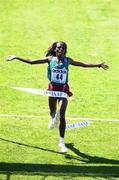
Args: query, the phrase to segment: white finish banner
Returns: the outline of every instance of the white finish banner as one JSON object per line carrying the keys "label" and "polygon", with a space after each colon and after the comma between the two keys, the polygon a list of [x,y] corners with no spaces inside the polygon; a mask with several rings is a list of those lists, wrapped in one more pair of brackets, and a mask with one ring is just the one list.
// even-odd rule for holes
{"label": "white finish banner", "polygon": [[91,123],[87,121],[83,121],[85,122],[77,122],[70,124],[66,124],[66,129],[72,129],[80,127],[85,127],[89,125]]}
{"label": "white finish banner", "polygon": [[31,93],[40,95],[44,96],[55,97],[64,98],[68,98],[68,97],[67,93],[58,91],[53,91],[38,89],[32,88],[18,87],[11,87],[14,89],[22,91]]}

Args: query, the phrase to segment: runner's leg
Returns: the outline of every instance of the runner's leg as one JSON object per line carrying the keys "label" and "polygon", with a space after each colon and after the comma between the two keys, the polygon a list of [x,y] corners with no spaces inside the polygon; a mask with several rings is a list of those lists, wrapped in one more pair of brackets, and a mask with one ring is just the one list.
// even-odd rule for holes
{"label": "runner's leg", "polygon": [[65,118],[65,114],[68,102],[67,99],[63,98],[62,97],[59,101],[59,105],[60,117],[60,122],[59,129],[60,137],[64,138],[65,132],[66,123]]}
{"label": "runner's leg", "polygon": [[57,98],[51,97],[49,97],[49,101],[50,115],[51,117],[48,127],[50,129],[55,127],[55,123],[54,120],[55,122],[55,117],[57,105]]}
{"label": "runner's leg", "polygon": [[50,112],[50,116],[53,118],[55,115],[57,107],[57,98],[53,97],[49,97],[49,104]]}
{"label": "runner's leg", "polygon": [[65,118],[65,114],[68,102],[67,99],[63,98],[62,97],[59,101],[59,105],[60,119],[59,132],[60,136],[59,147],[61,148],[61,152],[65,153],[66,151],[67,153],[67,150],[65,146],[64,138],[65,134],[66,123]]}

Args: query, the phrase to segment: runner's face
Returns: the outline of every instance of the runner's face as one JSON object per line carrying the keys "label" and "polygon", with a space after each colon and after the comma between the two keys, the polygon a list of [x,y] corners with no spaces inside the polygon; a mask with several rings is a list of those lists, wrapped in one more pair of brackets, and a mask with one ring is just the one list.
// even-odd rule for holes
{"label": "runner's face", "polygon": [[57,43],[55,51],[56,52],[56,56],[60,56],[60,57],[64,56],[66,51],[65,46],[64,44],[59,42],[60,43]]}

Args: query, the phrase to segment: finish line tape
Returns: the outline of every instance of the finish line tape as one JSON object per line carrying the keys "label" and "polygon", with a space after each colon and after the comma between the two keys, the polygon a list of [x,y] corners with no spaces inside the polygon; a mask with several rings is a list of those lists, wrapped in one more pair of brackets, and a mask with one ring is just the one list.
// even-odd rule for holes
{"label": "finish line tape", "polygon": [[70,124],[66,124],[66,129],[72,129],[80,127],[85,127],[89,125],[90,123],[87,121],[83,121],[85,122],[78,122]]}
{"label": "finish line tape", "polygon": [[53,91],[38,89],[31,88],[17,87],[11,87],[14,89],[22,91],[31,93],[40,95],[44,96],[53,97],[66,98],[67,100],[68,96],[67,93],[58,91]]}

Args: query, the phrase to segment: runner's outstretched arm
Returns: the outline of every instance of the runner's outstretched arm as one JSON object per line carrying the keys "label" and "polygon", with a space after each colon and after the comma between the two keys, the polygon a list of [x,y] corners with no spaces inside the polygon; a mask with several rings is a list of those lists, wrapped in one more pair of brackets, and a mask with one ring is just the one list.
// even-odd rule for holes
{"label": "runner's outstretched arm", "polygon": [[68,57],[69,63],[70,64],[74,66],[79,66],[87,68],[94,67],[96,67],[101,68],[105,70],[109,68],[108,65],[107,66],[104,62],[99,64],[91,64],[85,63],[78,61],[74,61],[73,59],[69,58]]}
{"label": "runner's outstretched arm", "polygon": [[42,58],[44,59],[33,60],[22,58],[18,56],[15,55],[11,55],[6,58],[7,61],[11,61],[17,59],[15,60],[19,60],[25,63],[32,64],[39,64],[48,63],[50,58],[48,57]]}

